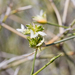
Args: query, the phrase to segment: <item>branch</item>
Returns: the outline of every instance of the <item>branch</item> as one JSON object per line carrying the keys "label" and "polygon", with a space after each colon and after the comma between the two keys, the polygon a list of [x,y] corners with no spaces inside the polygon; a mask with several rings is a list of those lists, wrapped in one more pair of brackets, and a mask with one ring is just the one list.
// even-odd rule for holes
{"label": "branch", "polygon": [[64,10],[63,14],[62,23],[65,24],[67,15],[68,9],[69,4],[70,0],[66,0],[65,3]]}
{"label": "branch", "polygon": [[4,18],[2,22],[5,22],[11,11],[12,6],[12,2],[10,2],[8,7],[7,8]]}
{"label": "branch", "polygon": [[[75,19],[74,19],[68,28],[63,31],[63,32],[58,34],[52,39],[45,44],[50,44],[54,42],[60,38],[58,37],[61,37],[64,33],[70,30],[75,30],[73,29],[72,28],[75,23]],[[66,33],[66,34],[67,34],[68,33]]]}
{"label": "branch", "polygon": [[20,69],[20,67],[17,67],[15,71],[14,75],[18,75],[18,73]]}
{"label": "branch", "polygon": [[[58,23],[58,24],[62,26],[62,23],[60,14],[53,1],[54,0],[48,0],[50,1],[53,8],[57,17]],[[62,33],[64,29],[60,27],[59,30],[60,33]]]}
{"label": "branch", "polygon": [[28,36],[24,35],[16,30],[9,26],[4,23],[2,23],[1,26],[5,28],[18,35],[26,39],[27,37]]}
{"label": "branch", "polygon": [[32,8],[32,6],[31,5],[27,5],[29,6],[19,7],[18,9],[11,11],[11,14],[14,14],[20,11],[26,10]]}
{"label": "branch", "polygon": [[49,62],[36,72],[32,75],[36,75],[44,69],[54,61],[59,57],[62,55],[60,53],[60,55],[53,57]]}
{"label": "branch", "polygon": [[61,24],[59,25],[60,24],[55,24],[48,22],[46,24],[59,27],[68,28],[67,26],[62,26]]}
{"label": "branch", "polygon": [[54,42],[60,38],[64,33],[70,30],[73,30],[71,28],[67,28],[69,29],[65,29],[62,33],[57,34],[57,36],[56,36],[51,40],[46,43],[46,44],[50,44]]}
{"label": "branch", "polygon": [[50,44],[46,44],[46,46],[49,46],[57,44],[68,40],[75,38],[75,36],[70,36],[72,37],[69,37],[65,39],[55,42]]}

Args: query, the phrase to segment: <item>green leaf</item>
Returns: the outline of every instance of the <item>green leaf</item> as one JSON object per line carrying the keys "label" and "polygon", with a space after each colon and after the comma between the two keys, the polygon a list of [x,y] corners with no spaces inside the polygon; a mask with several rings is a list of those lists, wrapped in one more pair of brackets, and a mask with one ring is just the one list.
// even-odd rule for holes
{"label": "green leaf", "polygon": [[31,25],[26,25],[27,27],[27,29],[33,29],[33,25],[29,24]]}
{"label": "green leaf", "polygon": [[43,26],[37,25],[35,25],[35,28],[36,32],[41,31],[45,30],[44,29]]}

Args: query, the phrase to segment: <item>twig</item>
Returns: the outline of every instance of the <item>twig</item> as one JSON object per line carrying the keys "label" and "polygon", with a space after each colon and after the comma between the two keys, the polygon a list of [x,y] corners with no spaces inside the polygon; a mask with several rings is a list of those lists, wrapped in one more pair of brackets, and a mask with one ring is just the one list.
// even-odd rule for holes
{"label": "twig", "polygon": [[69,28],[67,29],[66,29],[61,33],[57,34],[54,38],[47,42],[46,44],[50,44],[54,42],[60,38],[58,37],[60,37],[66,32],[73,29]]}
{"label": "twig", "polygon": [[53,1],[54,0],[48,0],[50,1],[53,8],[57,17],[58,23],[59,25],[63,25],[62,24],[61,18],[59,12],[56,7]]}
{"label": "twig", "polygon": [[63,32],[58,34],[52,39],[45,44],[50,44],[54,42],[59,39],[60,36],[66,32],[70,30],[75,30],[73,29],[72,28],[75,23],[75,19],[74,19],[68,28],[63,31]]}
{"label": "twig", "polygon": [[0,64],[0,68],[1,68],[6,65],[10,63],[21,59],[26,58],[30,59],[32,58],[29,58],[29,55],[30,56],[34,54],[36,52],[34,51],[33,53],[25,54],[20,56],[14,57],[6,61],[1,62]]}
{"label": "twig", "polygon": [[[15,60],[11,58],[11,59],[0,63],[0,69],[6,69],[10,67],[17,66],[17,65],[20,65],[21,63],[24,63],[25,61],[32,60],[34,58],[34,53],[32,53],[28,55],[25,58],[23,57],[23,58],[21,58],[20,59],[14,62],[13,60]],[[37,54],[37,57],[38,57],[38,54]],[[36,51],[33,51],[36,52]],[[39,53],[39,52],[38,53]],[[12,62],[13,62],[13,63]],[[10,63],[10,64],[9,64]]]}
{"label": "twig", "polygon": [[55,42],[50,44],[46,44],[46,46],[49,46],[57,44],[68,40],[75,38],[75,36],[70,36],[72,37],[69,37],[65,39]]}
{"label": "twig", "polygon": [[4,23],[0,24],[5,28],[18,35],[26,39],[27,37],[28,36],[24,35],[16,30],[9,26]]}
{"label": "twig", "polygon": [[29,60],[28,58],[23,58],[25,59],[21,59],[14,62],[10,64],[6,64],[0,67],[0,69],[5,69],[16,66],[21,64]]}
{"label": "twig", "polygon": [[20,11],[21,11],[32,8],[32,6],[31,5],[27,5],[29,6],[19,7],[18,9],[11,11],[11,14],[14,14]]}
{"label": "twig", "polygon": [[70,27],[74,27],[72,26],[75,25],[75,19],[74,19],[71,24]]}
{"label": "twig", "polygon": [[48,22],[46,24],[59,27],[68,28],[67,26],[62,26],[61,24],[59,25],[60,24],[55,24]]}
{"label": "twig", "polygon": [[34,71],[35,59],[36,59],[37,49],[36,50],[34,58],[33,63],[31,74],[32,75],[33,75]]}
{"label": "twig", "polygon": [[[65,51],[63,51],[66,57],[67,58],[75,65],[74,61],[67,55]],[[69,27],[71,29],[74,24],[74,20]],[[66,34],[68,33],[67,31]],[[64,47],[60,47],[62,48]],[[72,28],[72,30],[73,30],[73,29]],[[62,50],[63,50],[64,49],[62,49]]]}
{"label": "twig", "polygon": [[36,72],[32,75],[36,75],[44,69],[54,61],[59,57],[62,55],[60,53],[60,55],[53,57],[49,62]]}
{"label": "twig", "polygon": [[[69,28],[67,26],[63,26],[58,24],[56,24],[49,22],[45,22],[47,23],[39,23],[42,24],[47,24],[53,26],[65,28]],[[33,23],[37,23],[39,22],[35,22]]]}
{"label": "twig", "polygon": [[[58,23],[58,24],[62,26],[62,23],[61,18],[59,12],[54,3],[53,0],[48,0],[50,1],[53,8],[57,17]],[[60,33],[62,33],[64,29],[60,27],[59,30]]]}
{"label": "twig", "polygon": [[67,15],[69,3],[70,0],[66,0],[65,3],[64,10],[63,14],[62,23],[65,24]]}
{"label": "twig", "polygon": [[5,22],[11,11],[12,5],[12,4],[11,2],[7,8],[4,18],[2,22]]}
{"label": "twig", "polygon": [[[3,65],[1,66],[0,67],[1,69],[5,69],[19,65],[27,61],[34,59],[34,54],[31,55],[26,57],[27,58],[24,57],[20,59],[15,61],[16,62],[12,61],[14,63],[8,62],[8,63],[6,62],[11,60],[9,60],[5,61],[0,63],[0,65]],[[53,57],[54,55],[55,54],[50,54],[52,55],[42,56],[38,57],[40,56],[36,56],[37,59],[48,59],[49,57],[49,59]],[[69,52],[66,54],[70,55],[74,55],[75,53],[75,52]],[[61,52],[60,54],[63,56],[64,56],[64,53]],[[58,54],[59,54],[59,53],[58,52]],[[21,57],[21,56],[20,55],[20,57]],[[12,58],[11,57],[11,59],[12,59]],[[6,64],[3,64],[4,63]],[[10,63],[10,64],[9,65],[9,63]]]}
{"label": "twig", "polygon": [[[0,57],[6,58],[11,58],[12,59],[14,57],[17,59],[15,60],[19,60],[23,58],[27,58],[25,57],[29,55],[27,54],[26,54],[19,56],[12,54],[11,54],[4,52],[0,52]],[[53,54],[46,54],[48,55],[44,55],[37,57],[35,58],[37,59],[44,59],[51,58],[55,55]],[[68,54],[66,55],[69,55],[70,56],[75,54],[75,52],[71,51],[66,53]],[[61,52],[57,54],[62,54],[63,57],[65,55],[63,54],[65,53]],[[10,59],[9,59],[9,60],[10,60]]]}
{"label": "twig", "polygon": [[17,67],[15,71],[14,75],[18,75],[18,74],[20,67]]}
{"label": "twig", "polygon": [[11,11],[11,7],[10,4],[7,8],[7,10],[5,14],[4,18],[2,22],[6,22],[5,21],[9,15],[16,13],[20,11],[21,11],[32,8],[32,6],[31,5],[22,7],[19,7],[18,9]]}

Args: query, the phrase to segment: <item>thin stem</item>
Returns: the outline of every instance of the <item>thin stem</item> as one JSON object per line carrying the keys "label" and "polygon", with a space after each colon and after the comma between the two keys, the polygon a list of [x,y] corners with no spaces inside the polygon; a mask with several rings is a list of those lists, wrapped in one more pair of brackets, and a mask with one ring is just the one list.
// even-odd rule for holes
{"label": "thin stem", "polygon": [[60,55],[53,57],[49,62],[36,72],[32,75],[36,75],[44,69],[49,65],[55,60],[62,55],[60,53]]}
{"label": "thin stem", "polygon": [[[59,25],[62,26],[63,26],[62,23],[61,17],[59,12],[53,1],[54,0],[49,0],[55,12],[58,22]],[[64,30],[62,27],[59,28],[59,33],[62,33]]]}
{"label": "thin stem", "polygon": [[18,35],[26,39],[27,37],[27,36],[22,34],[16,30],[4,23],[2,23],[1,26],[5,28]]}
{"label": "thin stem", "polygon": [[70,27],[74,27],[73,26],[75,23],[75,19],[74,19],[71,24]]}
{"label": "thin stem", "polygon": [[49,0],[55,12],[58,22],[58,24],[62,25],[61,17],[59,12],[53,1],[54,0]]}
{"label": "thin stem", "polygon": [[11,14],[14,14],[20,11],[21,11],[32,8],[32,6],[30,5],[26,6],[20,7],[18,9],[11,11]]}
{"label": "thin stem", "polygon": [[[62,34],[64,35],[65,32],[67,34],[69,30],[71,30],[70,28],[72,28],[75,23],[75,18],[67,29],[63,31],[63,33],[60,33],[51,40],[46,43],[46,44],[50,44],[54,42],[60,37],[61,37]],[[75,30],[75,29],[72,29],[74,32]],[[58,35],[59,35],[59,36],[58,37]]]}
{"label": "thin stem", "polygon": [[68,40],[75,38],[75,36],[70,36],[72,37],[69,37],[65,39],[59,41],[49,44],[45,45],[48,46],[54,45]]}
{"label": "thin stem", "polygon": [[47,22],[46,24],[55,26],[59,27],[68,28],[68,27],[57,24],[52,24],[54,23]]}
{"label": "thin stem", "polygon": [[[46,24],[59,27],[68,28],[67,26],[63,26],[58,24],[50,23],[52,22],[47,22],[45,23],[40,23],[41,24]],[[39,23],[39,22],[33,22],[35,23]]]}
{"label": "thin stem", "polygon": [[34,71],[35,59],[36,59],[37,49],[36,50],[34,58],[33,63],[31,74],[32,75],[33,75]]}
{"label": "thin stem", "polygon": [[2,22],[5,22],[9,15],[11,11],[11,7],[10,4],[7,8],[7,10],[5,14],[4,18]]}
{"label": "thin stem", "polygon": [[8,16],[6,15],[5,14],[3,21],[2,20],[3,24],[6,20]]}
{"label": "thin stem", "polygon": [[65,3],[64,10],[63,14],[62,23],[65,24],[67,15],[69,4],[70,0],[66,0]]}

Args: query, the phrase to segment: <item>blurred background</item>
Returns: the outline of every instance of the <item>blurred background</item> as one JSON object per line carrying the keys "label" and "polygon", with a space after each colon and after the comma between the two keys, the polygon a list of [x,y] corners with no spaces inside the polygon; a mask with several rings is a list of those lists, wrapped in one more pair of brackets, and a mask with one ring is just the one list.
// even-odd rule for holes
{"label": "blurred background", "polygon": [[[6,19],[5,24],[6,24],[15,29],[20,28],[21,26],[21,24],[28,24],[33,23],[33,21],[32,17],[38,15],[40,12],[40,10],[46,11],[47,19],[47,21],[55,24],[59,24],[58,23],[57,17],[53,8],[50,1],[48,0],[0,0],[0,19],[2,15],[5,15],[6,11],[7,8],[10,2],[12,3],[12,7],[11,10],[14,10],[20,7],[31,5],[32,7],[32,8],[22,11],[16,13],[11,15]],[[31,48],[30,49],[28,41],[25,39],[17,35],[3,27],[1,27],[0,30],[0,62],[7,60],[8,60],[13,57],[16,56],[17,56],[33,52],[35,50]],[[75,63],[72,63],[74,62],[75,62],[75,56],[74,54],[68,57],[70,57],[73,62],[70,61],[66,56],[64,56],[59,58],[46,68],[37,75],[75,75]],[[30,75],[30,74],[32,67],[32,62],[34,61],[30,60],[32,61],[27,61],[17,66],[8,68],[6,69],[1,69],[0,71],[0,75],[15,75],[17,74],[14,74],[15,71],[18,66],[19,68],[19,70],[17,75],[25,75]],[[57,27],[45,24],[44,26],[45,30],[43,31],[48,35],[45,38],[45,42],[47,42],[51,39],[58,34],[59,34],[59,27]],[[65,26],[69,26],[75,18],[75,6],[71,0],[69,0],[69,4],[68,7],[66,20],[64,24]],[[42,51],[40,55],[42,56],[43,55],[56,55],[61,52],[62,52],[61,48],[59,48],[59,49],[54,46],[50,46],[48,47],[44,50]],[[66,53],[72,51],[74,52],[75,50],[75,39],[71,39],[71,40],[65,42],[63,45],[64,50]],[[61,21],[63,17],[63,14],[65,3],[66,0],[53,0],[53,1],[59,12],[61,17]],[[49,58],[45,59],[36,59],[35,66],[34,72],[35,70],[35,72],[48,62],[51,59]],[[71,31],[70,33],[72,33]],[[75,26],[74,27],[75,29]]]}

